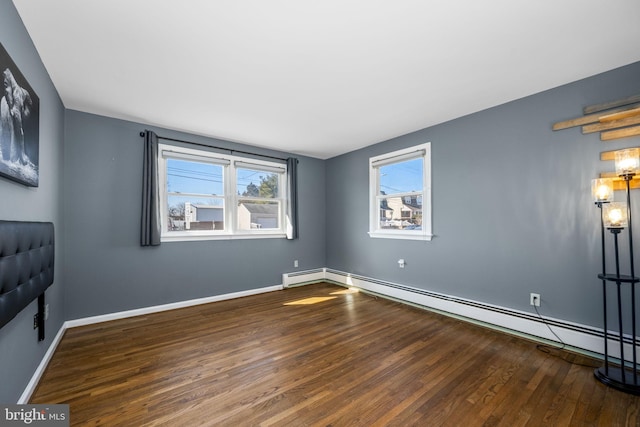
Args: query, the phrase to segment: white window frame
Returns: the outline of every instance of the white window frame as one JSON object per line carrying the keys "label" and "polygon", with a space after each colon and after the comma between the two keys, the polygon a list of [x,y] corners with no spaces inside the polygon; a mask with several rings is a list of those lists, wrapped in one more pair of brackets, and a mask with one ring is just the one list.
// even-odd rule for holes
{"label": "white window frame", "polygon": [[[430,241],[433,237],[432,230],[431,176],[431,157],[430,142],[369,158],[369,190],[370,200],[369,215],[370,219],[369,236],[373,238],[377,238]],[[380,167],[386,165],[414,159],[423,158],[422,225],[422,230],[406,230],[380,229],[380,200],[389,196],[381,196],[378,192],[380,185]],[[406,194],[400,193],[392,196],[404,198]]]}
{"label": "white window frame", "polygon": [[[158,169],[161,215],[161,242],[210,240],[249,239],[262,238],[286,238],[285,219],[287,187],[286,170],[286,164],[212,152],[164,144],[158,144]],[[223,166],[224,212],[224,218],[225,230],[219,230],[167,231],[168,213],[167,158],[171,158],[204,162]],[[278,221],[279,229],[260,229],[238,230],[238,198],[247,199],[237,194],[237,168],[250,168],[267,172],[278,172],[278,197],[267,200],[279,202]]]}
{"label": "white window frame", "polygon": [[[275,229],[261,229],[239,230],[237,222],[238,214],[237,209],[234,213],[234,234],[239,235],[249,235],[253,236],[262,235],[271,235],[275,233],[286,237],[285,225],[286,207],[286,164],[278,164],[271,162],[260,162],[244,159],[242,160],[235,160],[233,171],[234,176],[233,207],[237,208],[240,200],[244,200],[258,202],[278,202],[278,222],[281,228]],[[243,196],[237,194],[237,169],[246,169],[259,171],[267,173],[274,173],[279,174],[278,185],[278,197],[274,198]]]}

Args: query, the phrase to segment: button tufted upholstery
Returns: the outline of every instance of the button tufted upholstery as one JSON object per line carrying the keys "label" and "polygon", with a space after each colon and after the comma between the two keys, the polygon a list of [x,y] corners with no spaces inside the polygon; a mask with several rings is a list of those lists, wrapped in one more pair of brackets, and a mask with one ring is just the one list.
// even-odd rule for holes
{"label": "button tufted upholstery", "polygon": [[0,327],[4,326],[24,308],[41,294],[53,283],[54,273],[54,225],[49,222],[0,221]]}

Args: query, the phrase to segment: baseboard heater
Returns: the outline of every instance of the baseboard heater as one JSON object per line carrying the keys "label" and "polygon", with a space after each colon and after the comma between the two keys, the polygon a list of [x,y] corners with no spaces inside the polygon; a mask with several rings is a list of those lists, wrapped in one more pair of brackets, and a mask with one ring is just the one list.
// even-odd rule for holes
{"label": "baseboard heater", "polygon": [[[543,342],[557,343],[559,339],[569,347],[596,357],[602,357],[604,350],[604,333],[603,329],[509,308],[485,303],[373,278],[328,268],[317,269],[283,274],[283,286],[289,287],[325,281],[344,286],[351,286],[370,293],[471,322]],[[611,349],[617,341],[618,334],[614,331],[607,331]],[[630,335],[625,340],[625,346],[630,348],[633,342]],[[617,353],[614,357],[620,357]]]}

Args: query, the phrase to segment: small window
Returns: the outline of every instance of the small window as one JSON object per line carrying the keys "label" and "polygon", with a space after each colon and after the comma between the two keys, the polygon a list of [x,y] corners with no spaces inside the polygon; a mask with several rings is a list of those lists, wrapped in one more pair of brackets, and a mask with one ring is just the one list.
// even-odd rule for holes
{"label": "small window", "polygon": [[160,144],[158,164],[161,185],[162,221],[162,241],[169,241],[259,237],[285,237],[284,222],[284,207],[286,203],[286,165],[258,160],[247,161],[235,156]]}
{"label": "small window", "polygon": [[370,158],[370,236],[378,238],[412,239],[417,240],[431,240],[431,208],[430,201],[431,197],[430,168],[430,142],[421,145]]}

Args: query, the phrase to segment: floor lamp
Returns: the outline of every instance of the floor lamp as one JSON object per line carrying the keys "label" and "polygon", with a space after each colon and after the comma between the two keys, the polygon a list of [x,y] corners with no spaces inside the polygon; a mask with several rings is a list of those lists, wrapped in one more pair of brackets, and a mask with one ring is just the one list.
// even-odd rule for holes
{"label": "floor lamp", "polygon": [[[636,327],[636,313],[635,288],[640,279],[635,276],[630,191],[630,182],[640,167],[640,149],[628,149],[615,152],[616,174],[625,182],[626,202],[613,202],[613,184],[611,180],[599,179],[592,181],[592,193],[595,203],[601,211],[602,273],[597,275],[602,281],[604,325],[604,365],[593,372],[596,378],[607,385],[625,392],[640,395],[640,387],[638,373]],[[607,298],[609,286],[615,288],[618,333],[612,335],[617,342],[619,349],[619,363],[613,362],[610,354],[608,325]],[[628,230],[629,247],[628,251],[630,275],[620,273],[620,252],[618,238],[624,229]],[[606,273],[605,229],[609,230],[613,236],[615,268],[615,273]],[[629,346],[631,344],[631,362],[628,362]],[[624,305],[625,295],[629,295],[630,301]],[[629,338],[629,321],[631,333]]]}

